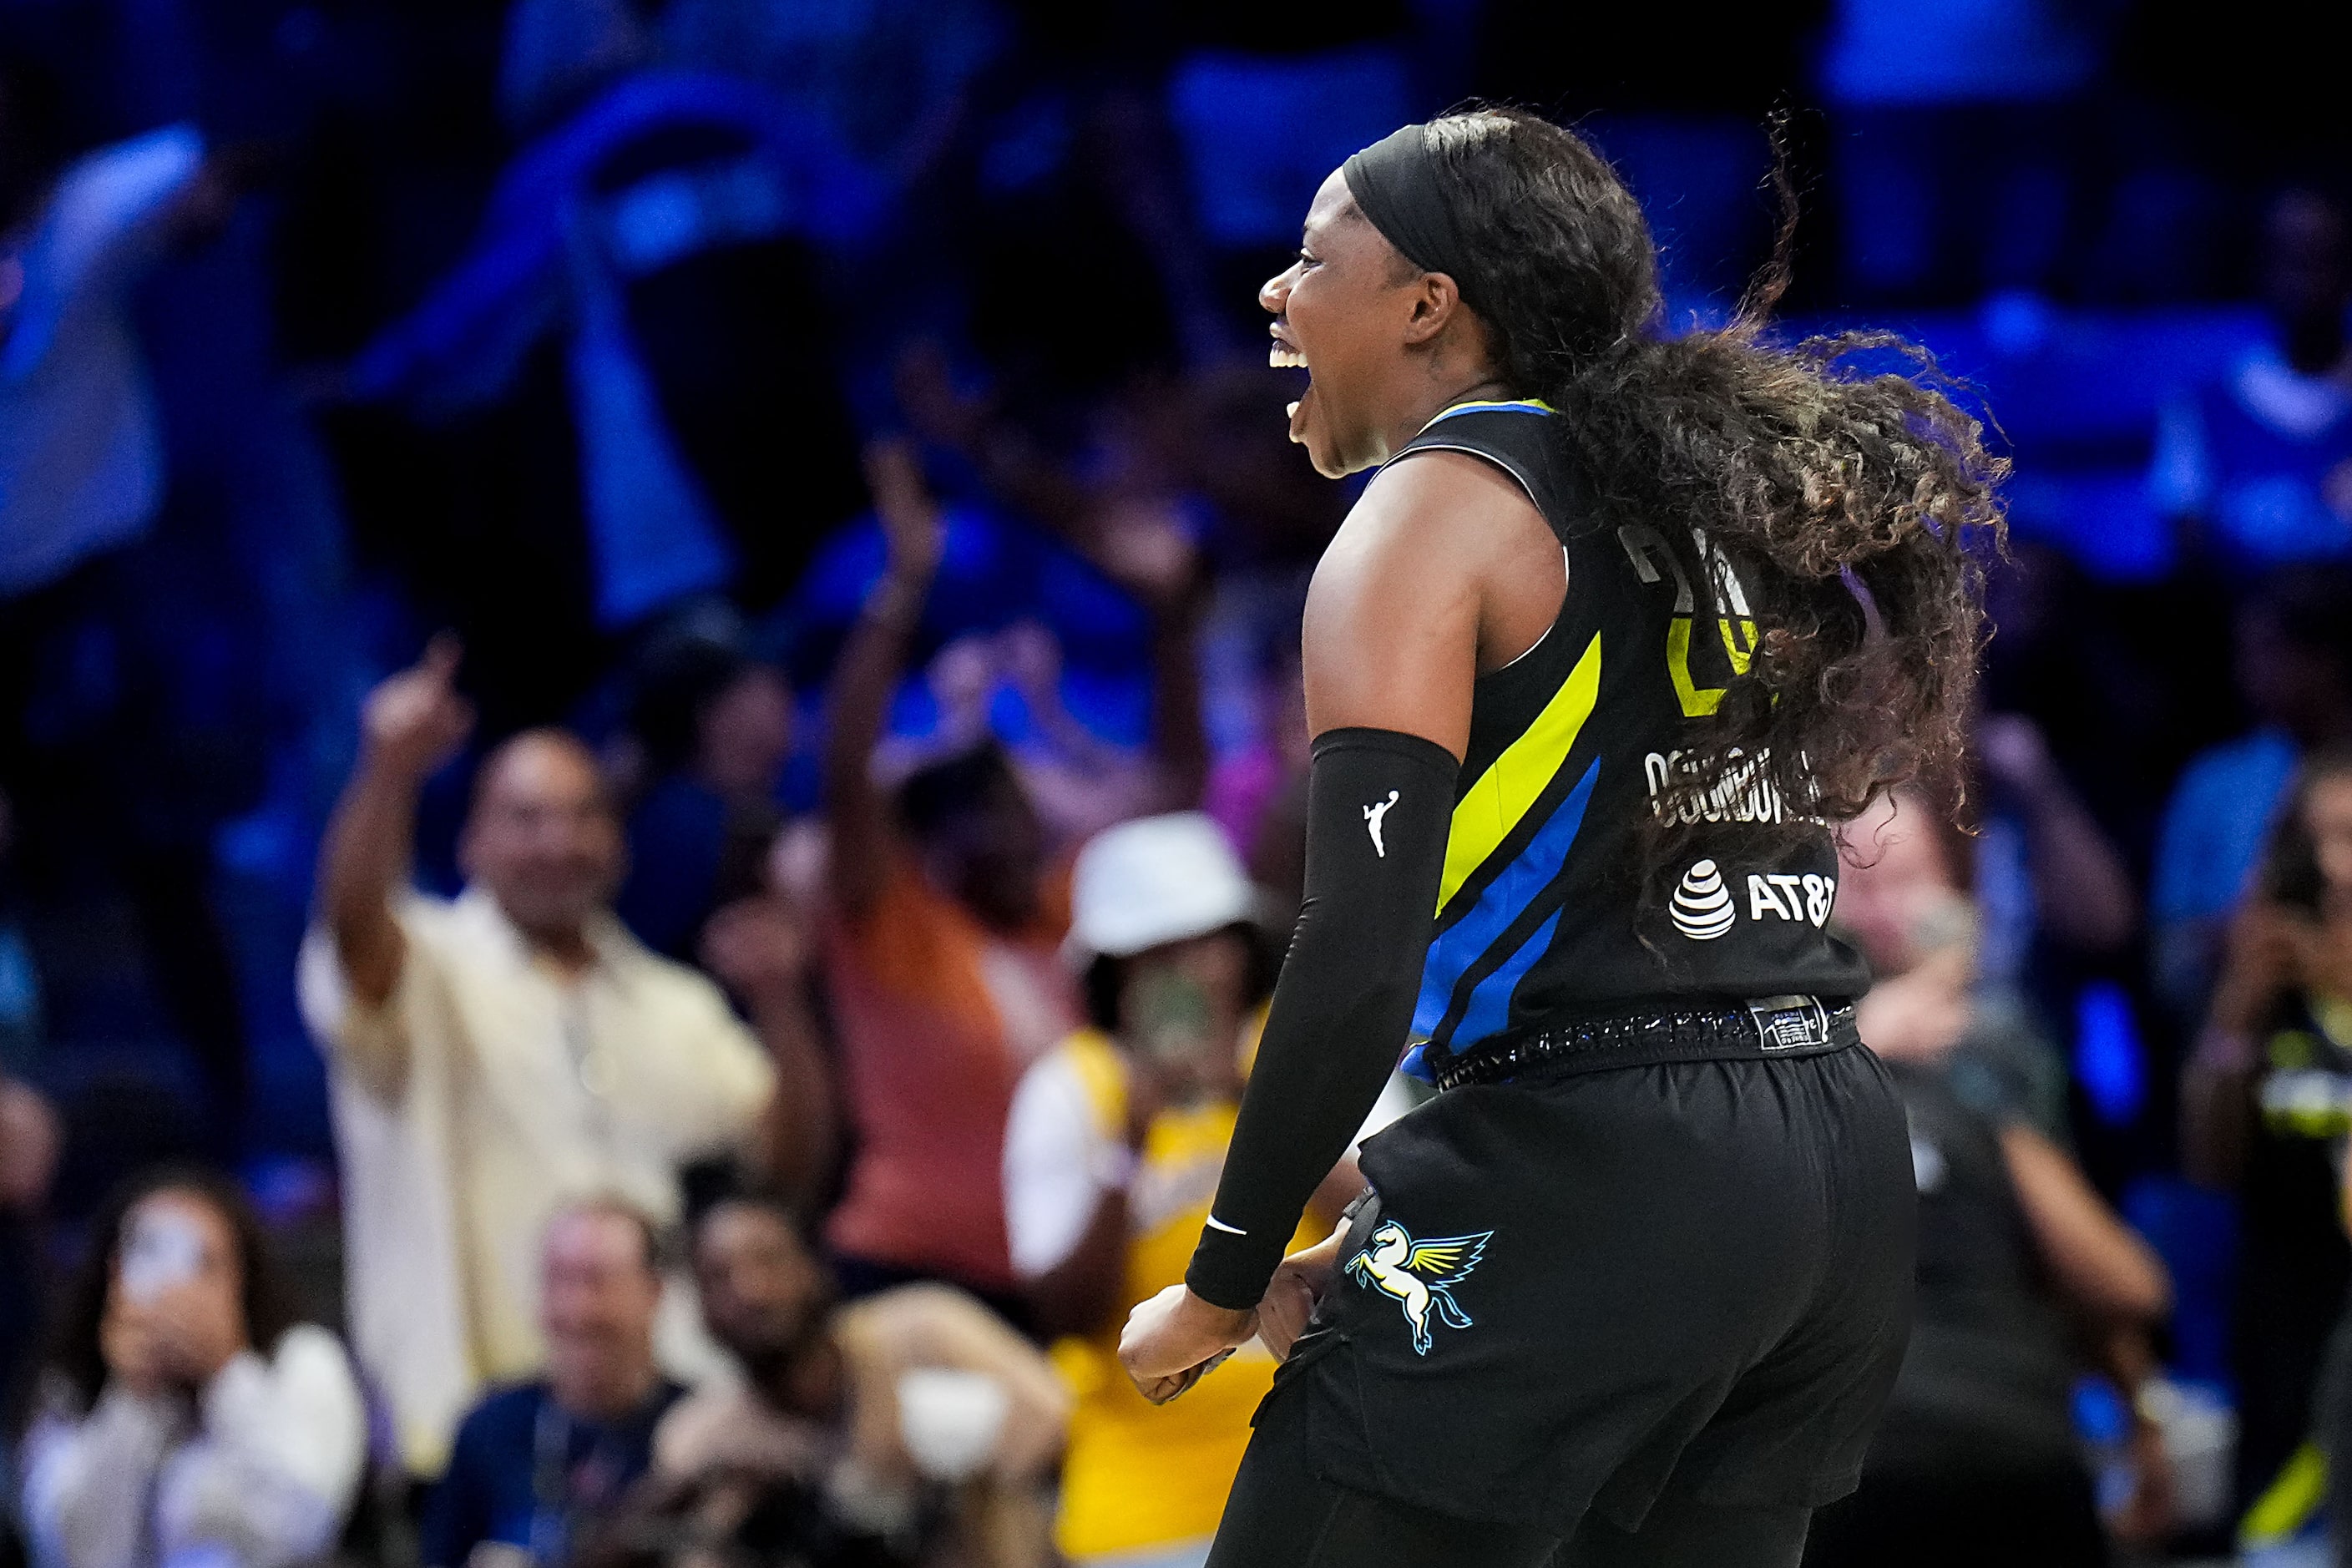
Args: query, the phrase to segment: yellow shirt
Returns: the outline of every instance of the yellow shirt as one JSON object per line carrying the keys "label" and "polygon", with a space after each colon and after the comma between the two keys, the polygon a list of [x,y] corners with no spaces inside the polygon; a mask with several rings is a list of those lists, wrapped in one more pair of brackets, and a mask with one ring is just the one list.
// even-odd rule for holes
{"label": "yellow shirt", "polygon": [[[1179,1399],[1155,1407],[1137,1393],[1116,1359],[1123,1312],[1093,1337],[1066,1339],[1053,1348],[1054,1360],[1074,1394],[1056,1539],[1063,1552],[1076,1560],[1201,1540],[1213,1534],[1248,1438],[1250,1418],[1272,1383],[1276,1363],[1255,1340]],[[1238,1112],[1235,1104],[1220,1103],[1165,1110],[1153,1121],[1129,1190],[1131,1229],[1123,1300],[1133,1305],[1181,1280],[1210,1207]],[[1115,1147],[1126,1126],[1126,1067],[1118,1047],[1106,1037],[1089,1029],[1074,1034],[1031,1070],[1082,1085],[1097,1142]],[[1312,1244],[1308,1227],[1303,1225],[1293,1248]]]}

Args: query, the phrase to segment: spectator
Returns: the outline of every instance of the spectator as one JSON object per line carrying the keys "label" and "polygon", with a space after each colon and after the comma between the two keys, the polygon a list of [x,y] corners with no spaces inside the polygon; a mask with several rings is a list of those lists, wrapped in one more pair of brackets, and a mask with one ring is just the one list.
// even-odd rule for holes
{"label": "spectator", "polygon": [[613,0],[528,0],[510,8],[500,99],[510,126],[527,139],[491,195],[478,243],[407,317],[385,330],[352,364],[348,390],[365,403],[398,405],[431,425],[512,423],[537,438],[507,442],[496,458],[516,464],[517,500],[419,562],[444,571],[446,555],[462,556],[464,573],[426,585],[454,595],[458,620],[481,659],[492,719],[504,730],[560,711],[594,672],[598,638],[697,595],[730,592],[763,607],[789,588],[824,532],[861,508],[855,444],[824,307],[828,268],[868,236],[880,209],[879,192],[824,127],[738,75],[657,68],[656,41],[630,6]]}
{"label": "spectator", "polygon": [[[2314,1443],[2326,1475],[2327,1524],[2336,1568],[2352,1566],[2352,1304],[2348,1304],[2331,1335],[2318,1386],[2315,1391]],[[2345,875],[2336,880],[2336,888],[2352,888],[2352,812],[2345,812],[2340,802],[2332,833],[2335,843],[2329,857]],[[2352,1164],[2347,1164],[2339,1192],[2339,1215],[2347,1227],[2352,1227]]]}
{"label": "spectator", "polygon": [[2245,892],[2302,754],[2352,742],[2352,568],[2295,567],[2273,575],[2237,617],[2236,679],[2258,726],[2246,735],[2200,753],[2183,771],[2165,812],[2156,854],[2151,902],[2157,990],[2191,1029],[2201,1021],[2226,921]]}
{"label": "spectator", "polygon": [[[525,1375],[543,1363],[531,1260],[533,1244],[564,1193],[614,1189],[667,1223],[681,1212],[677,1167],[697,1157],[740,1151],[789,1184],[808,1185],[829,1165],[829,1091],[805,1008],[799,933],[781,906],[751,901],[731,911],[712,956],[756,1024],[756,1038],[704,976],[645,951],[607,910],[624,859],[619,827],[593,760],[570,735],[533,731],[507,741],[483,760],[460,853],[471,884],[455,902],[416,893],[404,880],[418,788],[468,732],[469,710],[453,689],[458,650],[446,639],[368,699],[361,761],[329,830],[320,862],[320,922],[305,945],[302,993],[308,1021],[329,1060],[345,1191],[349,1291],[360,1354],[389,1395],[409,1464],[421,1475],[438,1468],[453,1422],[484,1382]],[[681,1300],[664,1349],[683,1359],[698,1335]]]}
{"label": "spectator", "polygon": [[[1917,797],[1898,797],[1898,810],[1876,812],[1849,828],[1837,913],[1870,953],[1879,982],[1861,1002],[1858,1024],[1892,1071],[1907,1106],[1920,1212],[1916,1311],[1909,1348],[1854,1496],[1819,1513],[1805,1560],[1817,1568],[1899,1563],[1930,1568],[1991,1563],[2096,1565],[2108,1560],[2097,1503],[2071,1418],[2079,1343],[2133,1396],[2154,1371],[2147,1334],[2168,1309],[2169,1283],[2155,1254],[2110,1211],[2069,1157],[1987,1073],[1963,1071],[1985,1026],[1969,994],[1973,935],[1934,816]],[[2168,1530],[2169,1482],[2158,1428],[2142,1419],[2130,1447],[2135,1489],[2110,1521],[2118,1536],[2146,1546]]]}
{"label": "spectator", "polygon": [[2282,1479],[2295,1491],[2295,1456],[2312,1428],[2312,1394],[2326,1339],[2352,1286],[2352,1256],[2338,1207],[2340,1148],[2352,1121],[2352,753],[2338,747],[2309,760],[2273,836],[2260,878],[2235,917],[2206,1026],[2185,1072],[2182,1094],[2184,1164],[2191,1177],[2238,1191],[2242,1215],[2233,1341],[2240,1420],[2238,1479],[2241,1503],[2252,1507]]}
{"label": "spectator", "polygon": [[2071,953],[2095,957],[2114,954],[2127,944],[2138,926],[2138,900],[2120,856],[2069,782],[2037,723],[2020,714],[1989,715],[1978,728],[1978,752],[1988,786],[1988,809],[1975,854],[1974,893],[1983,926],[1979,963],[1983,973],[2012,986],[2025,981],[2036,944],[2043,940]]}
{"label": "spectator", "polygon": [[699,1392],[671,1411],[656,1436],[656,1464],[703,1530],[741,1529],[744,1544],[824,1568],[835,1563],[972,1563],[984,1568],[1042,1568],[1051,1562],[1048,1492],[1066,1420],[1067,1398],[1045,1358],[966,1294],[935,1283],[896,1287],[844,1307],[824,1265],[809,1251],[792,1209],[770,1198],[737,1197],[719,1202],[696,1226],[694,1265],[709,1327],[746,1373],[741,1385]]}
{"label": "spectator", "polygon": [[629,721],[648,775],[628,823],[630,868],[614,909],[638,938],[663,955],[688,962],[698,952],[704,927],[720,908],[764,888],[763,864],[782,823],[776,795],[792,742],[793,696],[778,669],[723,643],[688,636],[656,650],[638,677]]}
{"label": "spectator", "polygon": [[567,1204],[549,1222],[541,1250],[540,1316],[548,1357],[543,1374],[492,1394],[467,1414],[458,1430],[446,1471],[427,1500],[418,1542],[425,1568],[483,1568],[499,1563],[563,1564],[649,1468],[655,1428],[685,1390],[660,1372],[655,1352],[655,1321],[664,1289],[656,1221],[623,1198],[601,1197]]}
{"label": "spectator", "polygon": [[1204,790],[1206,808],[1221,821],[1255,874],[1264,870],[1256,852],[1260,817],[1305,783],[1307,739],[1299,668],[1301,619],[1313,568],[1345,510],[1346,492],[1321,480],[1286,435],[1293,379],[1283,372],[1235,362],[1192,378],[1183,467],[1214,519],[1205,551],[1213,563],[1213,586],[1201,627],[1202,711],[1216,762]]}
{"label": "spectator", "polygon": [[825,952],[857,1149],[827,1233],[850,1296],[920,1278],[945,1279],[1017,1315],[1005,1235],[1001,1170],[1004,1120],[1022,1068],[1066,1034],[1076,1020],[1074,985],[1057,953],[1065,925],[1046,868],[1043,826],[1001,749],[987,743],[913,773],[891,800],[874,779],[871,762],[940,552],[941,521],[904,448],[878,448],[869,470],[889,544],[889,564],[845,649],[835,679],[826,760],[832,910]]}
{"label": "spectator", "polygon": [[1934,1061],[1949,1086],[1973,1110],[2002,1123],[2020,1121],[2053,1142],[2066,1143],[2067,1085],[2063,1060],[2032,1024],[2032,1015],[2016,988],[1981,969],[1978,909],[1965,884],[1976,845],[1951,826],[1949,816],[1916,793],[1894,795],[1883,813],[1847,828],[1847,867],[1835,897],[1833,922],[1869,961],[1877,983],[1870,994],[1867,1040],[1884,1054]]}
{"label": "spectator", "polygon": [[28,58],[12,47],[0,59],[0,600],[9,600],[60,580],[78,563],[141,537],[156,517],[163,489],[162,434],[131,309],[133,287],[174,247],[218,227],[234,200],[234,182],[194,126],[172,125],[68,159],[61,89]]}
{"label": "spectator", "polygon": [[207,889],[219,778],[195,718],[153,631],[169,608],[150,585],[156,568],[137,548],[152,533],[166,491],[164,434],[133,305],[141,280],[173,252],[215,234],[235,210],[241,159],[215,151],[193,124],[168,124],[69,158],[63,89],[26,54],[0,42],[0,786],[12,788],[51,865],[78,849],[102,862],[131,900],[153,986],[205,1079],[223,1148],[236,1145],[246,1106],[246,1043],[228,954]]}
{"label": "spectator", "polygon": [[2276,338],[2244,356],[2225,376],[2192,389],[2164,412],[2151,479],[2154,500],[2209,553],[2239,572],[2352,554],[2352,359],[2347,359],[2345,312],[2352,299],[2352,239],[2339,202],[2308,190],[2292,190],[2276,198],[2264,222],[2262,284]]}
{"label": "spectator", "polygon": [[[1200,1564],[1205,1556],[1248,1436],[1251,1412],[1272,1385],[1275,1361],[1257,1342],[1164,1412],[1147,1404],[1116,1362],[1118,1333],[1131,1307],[1180,1280],[1205,1219],[1238,1110],[1244,1058],[1267,984],[1250,922],[1256,897],[1216,823],[1198,813],[1138,819],[1108,830],[1085,847],[1075,867],[1072,951],[1084,959],[1091,1027],[1074,1034],[1027,1070],[1016,1093],[1006,1136],[1004,1179],[1012,1254],[1041,1332],[1071,1337],[1057,1356],[1076,1394],[1060,1502],[1057,1544],[1074,1563]],[[1325,1230],[1308,1219],[1293,1247],[1311,1246]]]}
{"label": "spectator", "polygon": [[1266,901],[1263,913],[1268,929],[1277,930],[1293,921],[1303,897],[1307,774],[1311,762],[1299,648],[1295,637],[1275,649],[1246,689],[1254,735],[1242,748],[1223,756],[1211,774],[1203,805],[1244,856],[1251,878]]}
{"label": "spectator", "polygon": [[342,1345],[326,1330],[298,1321],[256,1215],[239,1191],[212,1175],[170,1172],[136,1182],[96,1222],[87,1259],[65,1299],[38,1411],[23,1442],[24,1511],[38,1568],[279,1568],[318,1558],[336,1542],[354,1502],[367,1451],[365,1412]]}
{"label": "spectator", "polygon": [[[1182,488],[1181,469],[1196,465],[1187,449],[1210,438],[1192,432],[1190,402],[1157,382],[1139,382],[1090,403],[1083,458],[1052,450],[1001,395],[970,396],[956,388],[942,355],[920,344],[902,356],[896,377],[900,401],[925,433],[969,465],[1000,502],[1062,539],[1148,612],[1151,724],[1147,754],[1120,752],[1092,737],[1065,707],[1056,633],[1074,629],[1019,621],[978,647],[971,637],[943,652],[940,664],[962,654],[951,680],[933,683],[978,699],[970,707],[940,690],[942,705],[985,713],[1001,679],[1019,699],[1023,720],[1013,758],[1055,846],[1073,847],[1116,820],[1198,803],[1210,773],[1209,739],[1203,724],[1202,624],[1212,595],[1208,567],[1217,546],[1224,546],[1228,569],[1244,563],[1243,551],[1265,543],[1249,521],[1202,531],[1203,494]],[[1221,487],[1229,494],[1264,478],[1229,450]],[[1304,587],[1287,610],[1294,641]],[[1097,610],[1096,637],[1108,631]],[[983,657],[1001,668],[982,672]]]}
{"label": "spectator", "polygon": [[60,1146],[60,1132],[54,1110],[36,1090],[0,1069],[0,1412],[14,1409],[42,1325],[47,1279],[44,1218]]}
{"label": "spectator", "polygon": [[[1034,621],[1015,624],[994,639],[1003,685],[996,689],[1018,697],[1026,734],[1009,754],[1024,789],[1039,813],[1055,853],[1067,853],[1098,831],[1119,821],[1200,796],[1208,763],[1201,731],[1192,612],[1189,605],[1155,605],[1150,694],[1156,719],[1150,745],[1140,751],[1108,744],[1095,736],[1065,705],[1060,644],[1051,630]],[[1188,548],[1183,564],[1193,563]]]}

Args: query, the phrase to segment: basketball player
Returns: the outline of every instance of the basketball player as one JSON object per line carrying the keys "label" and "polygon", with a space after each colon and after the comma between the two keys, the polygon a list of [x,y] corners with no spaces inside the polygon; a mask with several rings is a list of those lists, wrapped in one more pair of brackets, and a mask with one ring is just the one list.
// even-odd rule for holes
{"label": "basketball player", "polygon": [[[1338,1568],[1360,1564],[1795,1564],[1812,1509],[1850,1489],[1905,1342],[1914,1188],[1902,1105],[1851,1021],[1864,966],[1827,931],[1838,868],[1829,827],[1891,784],[1957,760],[1980,623],[1973,535],[1997,533],[1999,465],[1965,414],[1917,380],[1842,369],[1840,354],[1883,340],[1775,347],[1758,330],[1785,279],[1787,247],[1731,328],[1664,336],[1654,247],[1633,198],[1590,146],[1537,117],[1487,110],[1408,127],[1351,158],[1314,200],[1297,262],[1265,287],[1277,363],[1310,372],[1290,428],[1326,476],[1378,469],[1319,565],[1305,618],[1305,678],[1313,733],[1307,897],[1213,1205],[1186,1279],[1135,1310],[1121,1357],[1148,1396],[1171,1398],[1254,1332],[1287,1355],[1229,1500],[1211,1568]],[[1369,1194],[1339,1234],[1286,1262],[1280,1249],[1406,1046],[1438,1097],[1362,1147]]]}

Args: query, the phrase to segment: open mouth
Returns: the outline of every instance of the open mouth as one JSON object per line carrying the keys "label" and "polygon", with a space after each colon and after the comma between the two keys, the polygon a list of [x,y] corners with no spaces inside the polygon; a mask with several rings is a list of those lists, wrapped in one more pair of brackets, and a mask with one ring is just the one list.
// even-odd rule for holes
{"label": "open mouth", "polygon": [[[1274,340],[1269,347],[1268,363],[1271,368],[1296,369],[1311,372],[1307,356],[1282,335],[1280,324],[1271,324],[1269,329]],[[1303,405],[1313,393],[1311,379],[1301,399],[1287,405],[1286,412],[1290,426],[1290,439],[1295,442],[1302,440],[1300,412]]]}

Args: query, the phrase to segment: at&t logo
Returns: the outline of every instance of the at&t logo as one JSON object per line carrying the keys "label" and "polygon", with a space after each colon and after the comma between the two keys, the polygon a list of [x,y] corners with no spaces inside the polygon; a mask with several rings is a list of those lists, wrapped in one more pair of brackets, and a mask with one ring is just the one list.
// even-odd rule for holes
{"label": "at&t logo", "polygon": [[1678,931],[1695,941],[1713,941],[1726,934],[1738,920],[1738,909],[1713,859],[1700,859],[1683,877],[1670,902],[1669,914]]}

